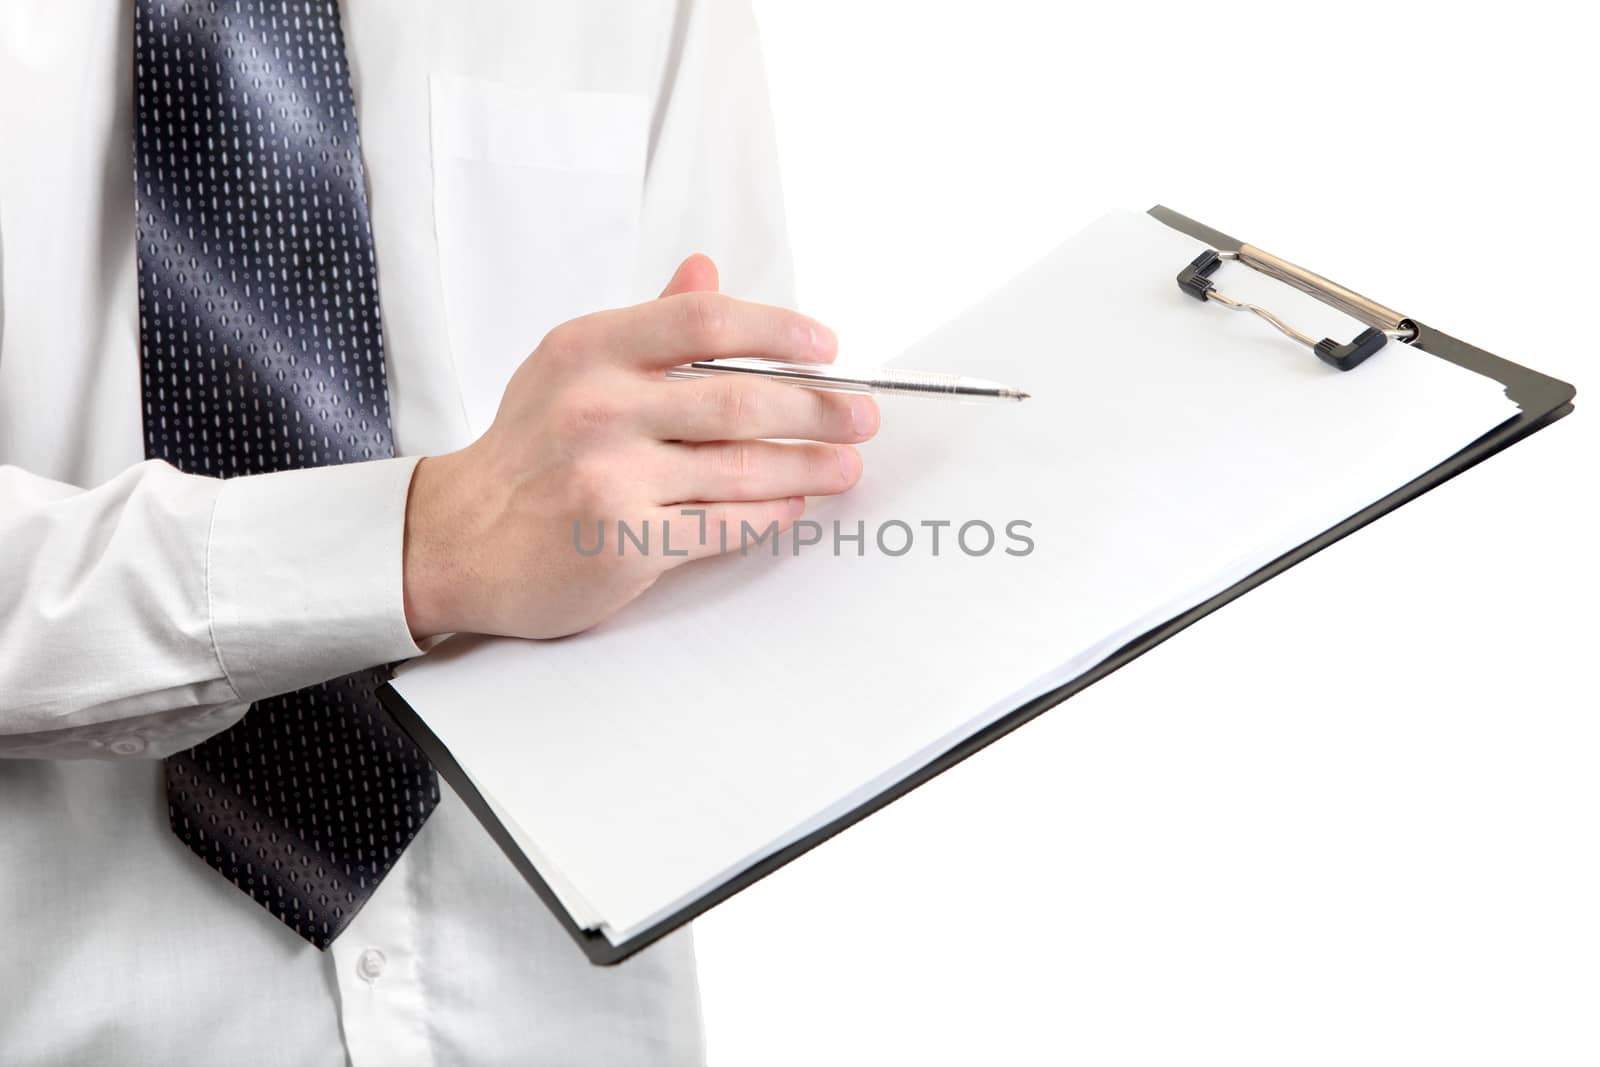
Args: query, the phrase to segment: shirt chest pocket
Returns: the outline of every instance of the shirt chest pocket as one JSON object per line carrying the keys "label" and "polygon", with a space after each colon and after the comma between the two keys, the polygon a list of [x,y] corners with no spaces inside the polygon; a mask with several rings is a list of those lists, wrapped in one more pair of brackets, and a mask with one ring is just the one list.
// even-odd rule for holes
{"label": "shirt chest pocket", "polygon": [[480,434],[493,418],[502,390],[515,369],[550,328],[572,317],[627,302],[635,257],[649,121],[646,96],[528,87],[436,74],[430,78],[430,127],[435,225],[447,330],[471,429]]}

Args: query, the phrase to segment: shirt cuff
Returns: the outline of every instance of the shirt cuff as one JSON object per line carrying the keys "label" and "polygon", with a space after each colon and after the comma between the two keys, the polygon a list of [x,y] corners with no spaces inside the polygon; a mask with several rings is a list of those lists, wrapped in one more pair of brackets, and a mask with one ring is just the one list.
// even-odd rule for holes
{"label": "shirt cuff", "polygon": [[213,642],[223,672],[241,700],[252,701],[422,653],[408,631],[403,598],[403,542],[407,494],[418,456],[234,478],[223,482],[213,511],[207,562],[207,590]]}

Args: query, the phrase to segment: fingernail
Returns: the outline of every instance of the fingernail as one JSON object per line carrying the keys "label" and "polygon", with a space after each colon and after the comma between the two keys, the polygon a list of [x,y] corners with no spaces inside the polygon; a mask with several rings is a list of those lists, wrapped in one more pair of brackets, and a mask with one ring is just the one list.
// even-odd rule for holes
{"label": "fingernail", "polygon": [[853,483],[861,472],[862,462],[859,456],[853,448],[841,447],[835,449],[841,474],[847,484]]}
{"label": "fingernail", "polygon": [[877,406],[869,397],[854,397],[851,401],[850,408],[852,428],[857,435],[864,437],[870,435],[877,429],[879,417]]}
{"label": "fingernail", "polygon": [[809,336],[812,349],[818,355],[825,358],[832,358],[837,352],[838,342],[837,337],[831,329],[825,325],[814,320],[809,320]]}

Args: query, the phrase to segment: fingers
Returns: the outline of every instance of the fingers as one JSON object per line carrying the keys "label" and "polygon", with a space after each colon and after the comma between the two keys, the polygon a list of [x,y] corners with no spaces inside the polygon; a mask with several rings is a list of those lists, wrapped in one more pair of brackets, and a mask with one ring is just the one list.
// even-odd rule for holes
{"label": "fingers", "polygon": [[627,365],[649,370],[661,370],[698,360],[739,357],[810,363],[830,362],[837,353],[837,341],[832,331],[817,321],[788,309],[736,300],[717,292],[678,292],[653,301],[576,320],[568,326],[596,331],[600,348]]}
{"label": "fingers", "polygon": [[716,291],[719,287],[719,274],[715,263],[704,254],[696,253],[685,259],[677,269],[661,296],[666,297],[688,292],[703,291]]}
{"label": "fingers", "polygon": [[862,471],[862,459],[852,447],[820,444],[784,444],[767,441],[719,442],[703,444],[669,444],[661,446],[664,470],[652,483],[658,487],[662,505],[686,501],[717,501],[744,502],[842,493],[857,483]]}
{"label": "fingers", "polygon": [[788,530],[804,511],[805,501],[801,496],[774,500],[707,504],[686,504],[663,510],[658,517],[666,528],[663,559],[671,566],[692,560],[742,550],[745,554],[772,553],[772,545],[778,533]]}
{"label": "fingers", "polygon": [[697,442],[780,438],[854,444],[868,439],[878,430],[879,414],[875,401],[867,396],[828,392],[752,378],[718,377],[668,382],[650,390],[639,415],[644,429],[659,440]]}

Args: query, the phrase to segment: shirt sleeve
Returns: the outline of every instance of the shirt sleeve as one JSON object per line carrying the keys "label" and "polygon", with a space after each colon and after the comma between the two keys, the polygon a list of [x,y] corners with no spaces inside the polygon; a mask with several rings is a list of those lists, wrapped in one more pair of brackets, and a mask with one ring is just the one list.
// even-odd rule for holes
{"label": "shirt sleeve", "polygon": [[404,618],[402,568],[405,504],[416,457],[219,480],[183,474],[163,462],[145,462],[87,491],[0,465],[0,757],[85,758],[164,756],[191,746],[237,721],[253,700],[420,653]]}
{"label": "shirt sleeve", "polygon": [[655,295],[684,257],[696,251],[710,255],[719,265],[723,291],[740,298],[788,306],[795,304],[795,287],[778,156],[760,37],[748,0],[679,0],[668,32],[661,85],[652,122],[641,217],[639,272],[634,284],[640,299]]}

